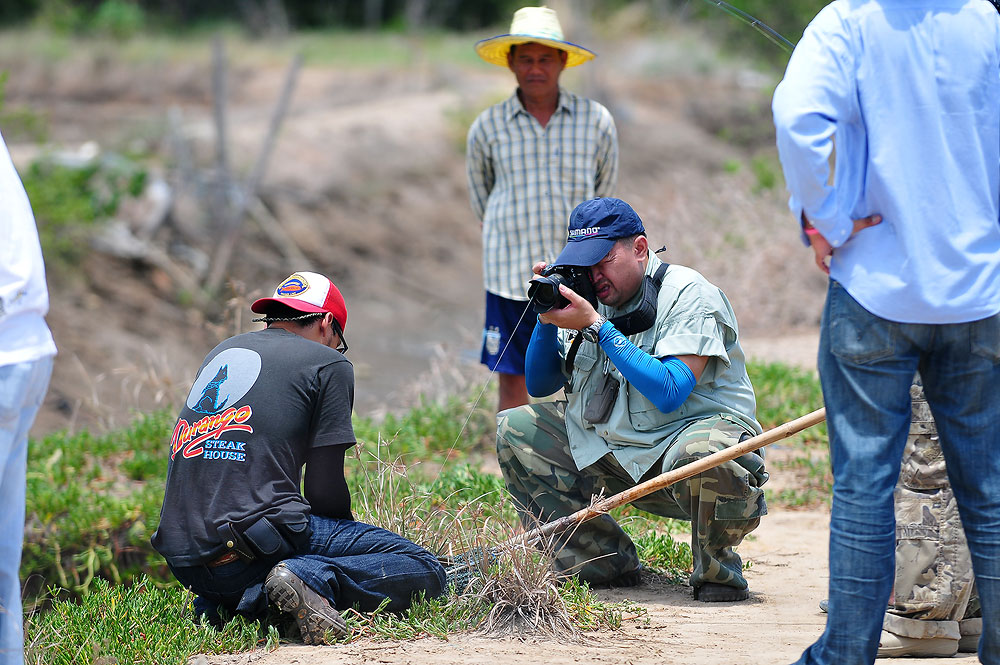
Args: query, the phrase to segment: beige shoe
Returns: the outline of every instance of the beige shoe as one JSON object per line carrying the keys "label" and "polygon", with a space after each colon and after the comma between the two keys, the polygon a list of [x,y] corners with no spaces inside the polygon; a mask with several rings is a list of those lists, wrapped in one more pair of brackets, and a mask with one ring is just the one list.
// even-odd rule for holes
{"label": "beige shoe", "polygon": [[981,634],[972,634],[970,635],[963,635],[959,641],[958,651],[962,653],[977,653]]}
{"label": "beige shoe", "polygon": [[961,637],[959,641],[959,652],[966,653],[974,653],[978,651],[978,646],[982,631],[982,618],[972,618],[960,621],[960,627]]}
{"label": "beige shoe", "polygon": [[910,657],[949,657],[954,655],[958,652],[959,640],[947,638],[928,638],[922,639],[905,637],[883,630],[881,634],[877,656],[881,658]]}

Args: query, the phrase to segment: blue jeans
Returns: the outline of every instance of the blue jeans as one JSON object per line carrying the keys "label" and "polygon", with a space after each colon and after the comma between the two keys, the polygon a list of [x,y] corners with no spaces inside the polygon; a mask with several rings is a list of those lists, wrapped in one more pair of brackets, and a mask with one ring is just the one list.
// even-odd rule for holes
{"label": "blue jeans", "polygon": [[894,579],[895,520],[892,500],[911,415],[909,388],[915,372],[919,370],[938,431],[951,482],[969,544],[982,605],[984,628],[978,656],[984,665],[1000,665],[1000,427],[1000,315],[969,323],[940,325],[896,323],[879,318],[861,307],[837,282],[831,281],[823,315],[818,362],[827,413],[834,484],[830,532],[829,614],[824,635],[804,652],[798,663],[822,665],[871,665],[876,656],[883,617]]}
{"label": "blue jeans", "polygon": [[25,520],[25,482],[28,433],[46,392],[52,369],[53,357],[47,357],[36,361],[0,366],[0,665],[20,665],[23,661],[23,628],[21,612],[21,591],[19,572]]}
{"label": "blue jeans", "polygon": [[[445,572],[435,556],[423,548],[392,532],[360,522],[315,516],[310,517],[311,534],[308,545],[295,555],[284,560],[285,565],[312,589],[325,597],[339,610],[354,607],[362,611],[374,611],[385,599],[389,599],[387,610],[398,612],[408,608],[414,595],[422,591],[429,597],[439,596],[446,587]],[[170,567],[176,578],[200,597],[195,602],[196,615],[206,614],[210,621],[217,622],[219,608],[254,619],[264,618],[267,604],[263,583],[268,572],[279,560],[257,560],[250,562],[241,559],[216,567],[200,566]]]}

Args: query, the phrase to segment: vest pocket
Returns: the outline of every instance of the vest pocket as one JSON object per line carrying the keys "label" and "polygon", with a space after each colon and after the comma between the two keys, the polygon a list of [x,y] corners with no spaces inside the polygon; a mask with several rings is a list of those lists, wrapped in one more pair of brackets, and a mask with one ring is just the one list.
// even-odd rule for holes
{"label": "vest pocket", "polygon": [[597,358],[593,351],[594,345],[586,342],[582,342],[575,357],[573,365],[573,370],[567,392],[579,392],[587,380],[596,363]]}
{"label": "vest pocket", "polygon": [[674,416],[670,418],[659,409],[631,384],[627,384],[627,390],[628,406],[630,423],[635,430],[641,432],[652,431],[665,426],[668,422],[682,419],[686,412],[686,406],[683,404],[673,412]]}

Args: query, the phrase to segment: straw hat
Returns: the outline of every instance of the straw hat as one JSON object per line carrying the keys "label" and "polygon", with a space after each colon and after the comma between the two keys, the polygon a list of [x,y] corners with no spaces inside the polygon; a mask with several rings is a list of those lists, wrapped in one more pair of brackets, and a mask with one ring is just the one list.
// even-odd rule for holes
{"label": "straw hat", "polygon": [[546,7],[525,7],[517,10],[514,14],[509,33],[476,42],[475,49],[478,55],[488,62],[504,67],[508,67],[507,55],[512,45],[534,42],[565,51],[568,55],[565,67],[572,67],[583,63],[595,57],[594,52],[564,40],[562,29],[555,11]]}

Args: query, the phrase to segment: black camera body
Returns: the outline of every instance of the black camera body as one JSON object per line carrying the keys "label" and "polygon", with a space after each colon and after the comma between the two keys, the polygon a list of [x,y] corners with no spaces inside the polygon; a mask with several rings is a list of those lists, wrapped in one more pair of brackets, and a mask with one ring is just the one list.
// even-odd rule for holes
{"label": "black camera body", "polygon": [[562,265],[560,266],[547,266],[542,272],[540,277],[529,282],[528,295],[535,312],[542,313],[555,309],[560,309],[568,305],[569,301],[559,293],[559,285],[564,284],[593,305],[596,309],[598,303],[595,291],[590,276],[590,268],[586,266],[576,266]]}

